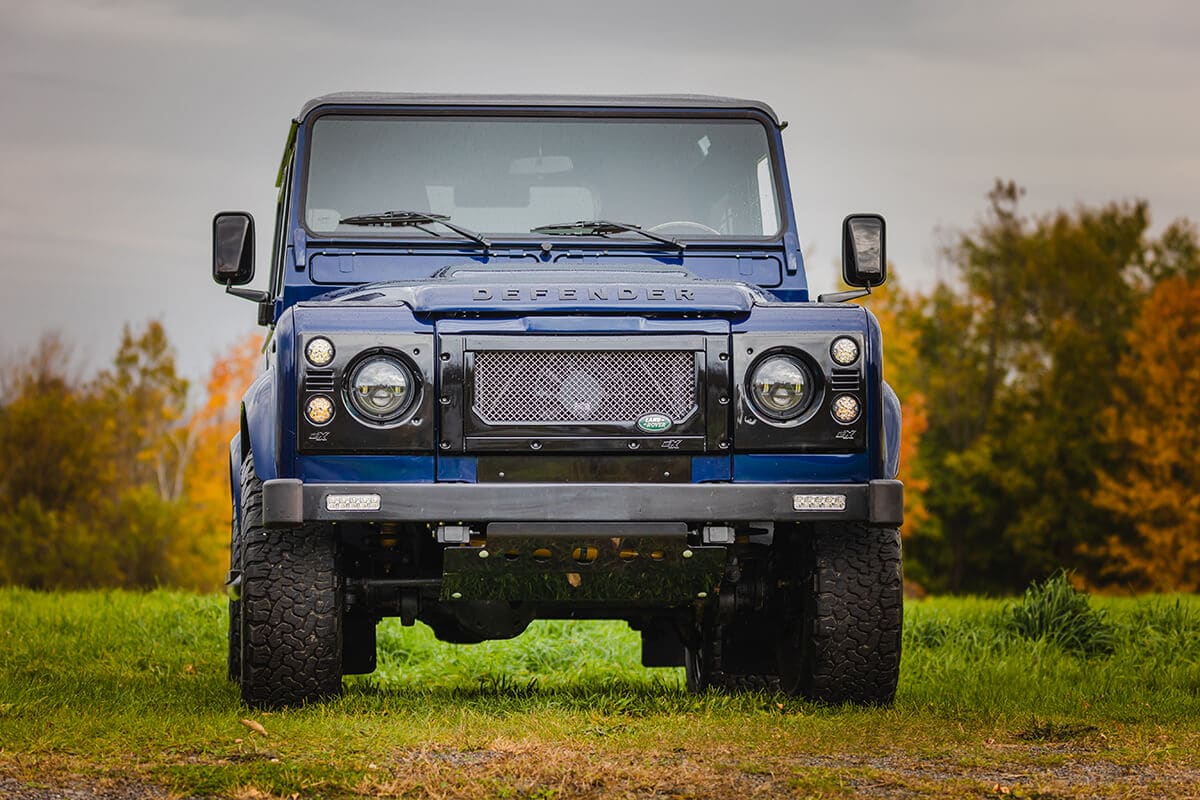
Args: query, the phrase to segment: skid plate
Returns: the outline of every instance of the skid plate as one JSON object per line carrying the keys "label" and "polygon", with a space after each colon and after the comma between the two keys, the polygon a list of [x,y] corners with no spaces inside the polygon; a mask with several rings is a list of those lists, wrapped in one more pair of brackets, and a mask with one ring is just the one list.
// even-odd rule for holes
{"label": "skid plate", "polygon": [[684,536],[632,536],[601,537],[569,536],[489,537],[488,545],[445,548],[441,595],[442,601],[470,600],[643,603],[682,605],[713,594],[722,576],[727,558],[724,546],[689,546]]}

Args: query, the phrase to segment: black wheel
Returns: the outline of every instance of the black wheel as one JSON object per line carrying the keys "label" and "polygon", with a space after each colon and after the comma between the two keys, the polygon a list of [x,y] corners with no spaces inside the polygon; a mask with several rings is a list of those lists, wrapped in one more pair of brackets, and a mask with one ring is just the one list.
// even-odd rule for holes
{"label": "black wheel", "polygon": [[336,539],[328,528],[314,524],[281,531],[263,528],[261,484],[249,459],[242,469],[242,572],[240,606],[241,695],[244,703],[257,708],[275,708],[298,705],[335,696],[341,692],[342,662],[342,596],[338,573]]}
{"label": "black wheel", "polygon": [[832,704],[889,705],[894,699],[900,667],[903,602],[900,533],[895,529],[871,527],[861,523],[816,524],[812,537],[794,539],[794,553],[784,557],[796,565],[803,580],[789,583],[782,596],[779,646],[781,687],[785,692]]}

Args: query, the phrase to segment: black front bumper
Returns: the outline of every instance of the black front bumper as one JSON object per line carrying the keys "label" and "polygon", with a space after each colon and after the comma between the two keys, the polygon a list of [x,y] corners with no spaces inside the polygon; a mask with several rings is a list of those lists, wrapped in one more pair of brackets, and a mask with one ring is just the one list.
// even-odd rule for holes
{"label": "black front bumper", "polygon": [[[729,523],[757,521],[863,521],[876,526],[899,526],[903,519],[903,485],[896,480],[877,480],[861,484],[746,484],[724,483],[673,484],[569,483],[306,484],[296,478],[264,481],[264,524],[268,527],[295,527],[307,522],[328,521],[466,523],[511,522],[662,522]],[[329,495],[356,495],[372,497],[368,510],[329,510]]]}

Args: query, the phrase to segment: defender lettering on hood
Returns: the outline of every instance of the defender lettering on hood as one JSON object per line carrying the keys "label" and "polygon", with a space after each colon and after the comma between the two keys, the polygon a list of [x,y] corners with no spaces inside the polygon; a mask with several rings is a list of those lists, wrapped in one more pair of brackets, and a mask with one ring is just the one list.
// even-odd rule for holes
{"label": "defender lettering on hood", "polygon": [[558,286],[554,287],[512,287],[500,289],[486,288],[474,288],[471,299],[475,301],[507,301],[511,302],[566,301],[580,300],[599,301],[615,300],[619,301],[656,300],[695,301],[695,292],[693,288],[673,287],[616,287],[606,286],[578,287]]}

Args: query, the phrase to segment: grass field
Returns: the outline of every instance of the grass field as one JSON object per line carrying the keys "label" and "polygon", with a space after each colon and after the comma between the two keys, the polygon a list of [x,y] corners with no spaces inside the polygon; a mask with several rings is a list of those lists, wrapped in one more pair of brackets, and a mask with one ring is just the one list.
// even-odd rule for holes
{"label": "grass field", "polygon": [[[621,624],[541,622],[516,641],[470,646],[442,645],[427,630],[384,623],[380,638],[380,669],[372,676],[347,679],[345,697],[327,705],[279,713],[250,713],[224,678],[224,600],[171,592],[45,594],[0,589],[0,798],[195,796],[255,798],[380,796],[536,798],[587,797],[1200,797],[1200,597],[1091,600],[1101,614],[1044,604],[1030,613],[1013,614],[1014,602],[948,598],[908,603],[901,687],[895,708],[884,710],[826,708],[772,695],[687,695],[680,670],[645,670],[638,665],[638,636]],[[265,737],[240,722],[244,718],[262,724]]]}

